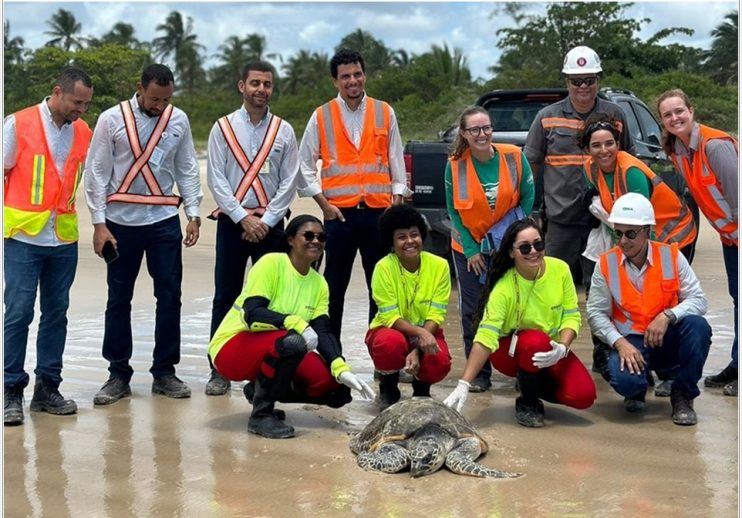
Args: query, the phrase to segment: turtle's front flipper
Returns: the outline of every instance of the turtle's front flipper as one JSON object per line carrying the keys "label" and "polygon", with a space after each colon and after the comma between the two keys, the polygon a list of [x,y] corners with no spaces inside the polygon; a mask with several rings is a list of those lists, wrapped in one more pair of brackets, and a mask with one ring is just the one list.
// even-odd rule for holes
{"label": "turtle's front flipper", "polygon": [[410,466],[410,458],[407,449],[399,444],[395,443],[385,443],[374,452],[363,452],[358,454],[357,461],[358,465],[366,470],[373,471],[379,471],[387,473],[396,473]]}
{"label": "turtle's front flipper", "polygon": [[447,455],[445,463],[447,468],[454,473],[478,477],[505,478],[516,478],[522,476],[522,474],[499,471],[485,467],[474,461],[481,455],[481,446],[479,440],[474,437],[460,439]]}

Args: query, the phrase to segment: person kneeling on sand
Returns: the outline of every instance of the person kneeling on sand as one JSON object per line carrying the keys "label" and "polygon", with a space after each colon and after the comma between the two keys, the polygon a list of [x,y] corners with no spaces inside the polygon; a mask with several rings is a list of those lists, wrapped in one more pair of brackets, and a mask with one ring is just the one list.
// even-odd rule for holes
{"label": "person kneeling on sand", "polygon": [[285,412],[274,409],[275,402],[324,404],[337,409],[351,401],[350,388],[355,389],[368,399],[376,397],[373,390],[351,372],[351,368],[340,354],[340,345],[329,329],[327,282],[311,265],[322,257],[327,236],[320,221],[312,215],[300,215],[293,219],[286,228],[283,245],[286,252],[265,254],[249,271],[244,288],[219,326],[209,345],[209,356],[220,374],[232,381],[251,380],[244,388],[245,397],[254,405],[248,424],[248,431],[269,438],[289,438],[295,435],[294,428],[284,422]]}

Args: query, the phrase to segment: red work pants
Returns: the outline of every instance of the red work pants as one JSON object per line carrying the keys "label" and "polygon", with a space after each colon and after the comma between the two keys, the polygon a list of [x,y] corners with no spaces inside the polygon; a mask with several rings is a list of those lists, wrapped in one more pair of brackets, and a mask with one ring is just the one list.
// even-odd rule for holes
{"label": "red work pants", "polygon": [[[406,356],[414,349],[404,334],[394,329],[383,327],[368,330],[365,341],[376,369],[382,371],[397,371],[404,368]],[[438,329],[435,336],[440,351],[436,354],[420,354],[420,368],[416,376],[420,380],[431,384],[436,383],[444,379],[450,370],[451,366],[451,359],[448,347],[444,337],[442,329]]]}

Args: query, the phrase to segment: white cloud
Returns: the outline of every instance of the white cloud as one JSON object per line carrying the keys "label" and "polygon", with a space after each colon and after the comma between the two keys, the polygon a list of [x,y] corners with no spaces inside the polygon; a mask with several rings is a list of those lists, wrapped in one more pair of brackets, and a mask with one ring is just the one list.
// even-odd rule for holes
{"label": "white cloud", "polygon": [[298,34],[301,40],[314,44],[319,40],[324,38],[329,34],[335,32],[335,26],[323,20],[321,20],[310,24],[301,30]]}

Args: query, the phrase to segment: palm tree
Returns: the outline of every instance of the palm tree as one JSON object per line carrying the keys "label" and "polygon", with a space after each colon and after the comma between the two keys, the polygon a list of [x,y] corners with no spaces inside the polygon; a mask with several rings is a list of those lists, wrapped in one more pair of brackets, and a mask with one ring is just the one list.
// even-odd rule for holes
{"label": "palm tree", "polygon": [[82,48],[82,39],[79,35],[81,29],[81,25],[76,19],[73,13],[67,10],[61,8],[45,23],[52,29],[43,33],[54,37],[46,43],[46,46],[62,47],[65,51],[76,50]]}
{"label": "palm tree", "polygon": [[295,55],[290,58],[283,66],[284,74],[282,91],[292,94],[296,94],[302,91],[306,91],[313,90],[324,84],[329,84],[329,56],[325,53],[311,53],[307,50],[302,49]]}
{"label": "palm tree", "polygon": [[335,50],[336,51],[342,48],[348,48],[360,52],[364,59],[366,72],[367,76],[372,76],[382,71],[391,65],[392,61],[392,52],[385,46],[383,42],[373,37],[370,33],[359,28],[343,37]]}
{"label": "palm tree", "polygon": [[102,43],[111,43],[132,48],[138,48],[142,45],[134,35],[135,29],[133,25],[122,22],[118,22],[113,26],[111,30],[103,35],[101,39]]}
{"label": "palm tree", "polygon": [[181,14],[174,10],[167,17],[164,23],[157,26],[156,30],[165,34],[153,40],[153,50],[156,57],[164,60],[172,57],[176,74],[188,89],[194,85],[203,78],[204,74],[202,66],[203,59],[200,53],[205,47],[197,42],[197,36],[193,31],[193,18],[187,17],[185,24]]}
{"label": "palm tree", "polygon": [[412,63],[414,58],[414,54],[409,54],[405,49],[399,49],[392,52],[392,64],[397,67],[403,69],[408,69]]}
{"label": "palm tree", "polygon": [[452,53],[445,42],[442,47],[432,44],[430,53],[442,77],[447,77],[447,83],[451,86],[461,86],[471,81],[471,73],[469,69],[466,57],[464,57],[460,48],[454,48]]}
{"label": "palm tree", "polygon": [[11,64],[20,64],[23,62],[24,44],[24,38],[16,36],[10,39],[10,25],[8,20],[6,19],[4,23],[4,62],[6,65]]}
{"label": "palm tree", "polygon": [[704,65],[711,75],[718,81],[723,84],[737,84],[738,68],[738,9],[729,13],[725,17],[725,21],[716,27],[710,32],[713,39],[710,49],[704,53],[705,60]]}

